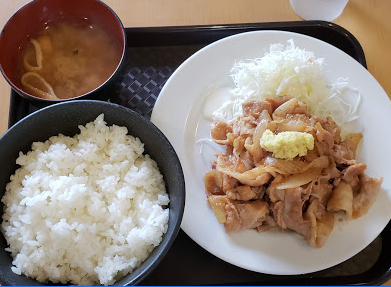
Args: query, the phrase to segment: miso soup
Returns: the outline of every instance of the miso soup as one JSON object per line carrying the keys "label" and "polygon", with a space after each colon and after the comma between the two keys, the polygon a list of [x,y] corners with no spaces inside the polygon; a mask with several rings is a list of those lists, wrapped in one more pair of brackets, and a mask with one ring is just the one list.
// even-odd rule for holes
{"label": "miso soup", "polygon": [[37,34],[30,37],[24,46],[21,51],[17,69],[22,89],[26,92],[35,96],[52,100],[72,98],[82,95],[91,91],[98,87],[110,77],[117,67],[120,61],[122,54],[122,49],[117,40],[112,38],[105,30],[97,25],[86,20],[68,20],[50,24]]}

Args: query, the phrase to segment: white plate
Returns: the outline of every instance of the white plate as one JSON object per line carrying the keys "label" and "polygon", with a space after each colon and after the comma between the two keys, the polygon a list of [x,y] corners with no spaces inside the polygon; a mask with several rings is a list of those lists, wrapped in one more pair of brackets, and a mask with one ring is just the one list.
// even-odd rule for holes
{"label": "white plate", "polygon": [[[178,68],[165,85],[157,100],[152,115],[152,122],[159,127],[172,143],[180,158],[184,171],[186,183],[186,205],[181,227],[192,239],[205,249],[219,258],[237,266],[250,270],[265,273],[287,275],[314,272],[333,266],[346,260],[358,253],[376,238],[391,219],[391,134],[386,127],[391,121],[391,103],[387,95],[372,75],[355,60],[337,48],[314,38],[298,34],[279,31],[260,31],[241,34],[226,38],[208,46],[193,55]],[[376,177],[384,177],[381,191],[375,203],[366,215],[356,220],[340,222],[336,221],[335,227],[325,245],[319,249],[313,248],[299,235],[292,232],[280,232],[270,231],[261,233],[251,230],[230,234],[224,233],[224,227],[218,223],[206,201],[204,189],[203,177],[210,168],[210,161],[213,157],[213,148],[209,145],[203,145],[204,150],[200,155],[200,145],[195,142],[201,138],[208,138],[210,123],[202,117],[202,103],[210,87],[230,85],[229,72],[235,61],[263,56],[271,44],[283,43],[292,38],[298,47],[313,51],[317,57],[325,58],[327,66],[326,77],[332,82],[341,77],[349,77],[349,82],[361,92],[362,100],[359,112],[360,116],[357,123],[364,135],[360,159],[368,165],[367,174]]]}

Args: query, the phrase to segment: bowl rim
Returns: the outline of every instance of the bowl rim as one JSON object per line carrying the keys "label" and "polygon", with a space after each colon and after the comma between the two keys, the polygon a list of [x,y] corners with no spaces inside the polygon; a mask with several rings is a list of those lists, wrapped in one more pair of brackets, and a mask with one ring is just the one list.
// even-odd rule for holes
{"label": "bowl rim", "polygon": [[[119,17],[110,6],[109,6],[101,0],[91,0],[99,3],[114,15],[118,22],[120,26],[124,43],[122,48],[122,52],[120,60],[112,74],[102,83],[99,86],[92,90],[79,96],[70,98],[53,100],[38,97],[26,92],[13,83],[7,75],[4,70],[0,62],[0,71],[3,76],[7,82],[11,87],[18,95],[23,94],[26,99],[40,102],[48,104],[60,103],[80,99],[96,92],[105,86],[115,75],[120,69],[123,64],[125,57],[127,46],[127,37],[125,29],[123,24]],[[5,30],[9,24],[10,20],[14,18],[18,13],[27,7],[31,5],[37,5],[35,4],[41,0],[35,0],[27,2],[23,5],[12,14],[8,19],[3,27],[0,32],[0,38]]]}
{"label": "bowl rim", "polygon": [[[185,180],[182,165],[174,148],[168,139],[158,127],[154,125],[151,121],[134,111],[128,108],[118,104],[104,101],[94,100],[75,100],[71,101],[61,102],[44,107],[28,115],[16,123],[5,132],[0,138],[0,146],[4,139],[10,136],[18,128],[19,124],[29,121],[32,117],[36,117],[48,110],[53,110],[63,108],[63,106],[92,104],[104,106],[110,106],[116,109],[121,109],[132,116],[143,122],[163,139],[169,147],[170,156],[174,159],[178,168],[179,174],[176,175],[181,191],[180,206],[178,209],[178,215],[175,220],[173,225],[171,225],[172,230],[170,234],[169,231],[170,225],[168,225],[168,229],[159,245],[154,248],[152,252],[156,252],[153,259],[149,255],[138,267],[121,279],[110,286],[119,286],[118,281],[125,281],[121,284],[127,285],[131,284],[136,285],[148,276],[161,262],[172,246],[179,232],[182,219],[184,214],[186,193]],[[143,271],[130,280],[126,281],[127,276],[130,276],[140,268],[145,262],[148,263]],[[5,282],[3,277],[0,283],[8,285],[6,280]],[[88,124],[87,123],[80,123],[79,125],[84,124]],[[151,260],[150,264],[146,261],[150,260]],[[1,211],[1,216],[4,211]],[[36,278],[29,278],[34,280]],[[4,236],[2,233],[0,236]],[[62,132],[59,131],[57,134]],[[78,131],[75,135],[79,133]]]}

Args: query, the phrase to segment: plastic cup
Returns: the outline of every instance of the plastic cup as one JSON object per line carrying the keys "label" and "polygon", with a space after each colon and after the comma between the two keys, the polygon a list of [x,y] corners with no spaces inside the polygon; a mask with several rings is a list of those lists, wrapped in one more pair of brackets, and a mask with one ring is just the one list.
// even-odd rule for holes
{"label": "plastic cup", "polygon": [[337,18],[341,14],[349,0],[290,0],[290,4],[296,13],[301,17],[306,20],[318,20],[331,21]]}

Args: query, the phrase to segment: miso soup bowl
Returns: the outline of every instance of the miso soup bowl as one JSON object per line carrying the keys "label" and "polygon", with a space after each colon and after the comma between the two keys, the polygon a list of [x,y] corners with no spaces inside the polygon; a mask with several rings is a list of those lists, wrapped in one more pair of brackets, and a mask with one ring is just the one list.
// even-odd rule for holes
{"label": "miso soup bowl", "polygon": [[[94,99],[107,100],[115,91],[115,83],[121,80],[123,63],[126,49],[126,34],[123,26],[119,18],[112,9],[102,2],[98,0],[35,0],[28,3],[17,11],[8,21],[4,27],[0,35],[0,69],[3,75],[14,91],[31,102],[38,107],[43,107],[54,103],[79,99]],[[118,42],[122,50],[122,54],[114,72],[98,87],[85,94],[68,99],[50,100],[37,97],[28,93],[21,88],[20,80],[17,76],[17,64],[21,49],[31,36],[36,34],[44,29],[50,22],[55,21],[78,19],[85,19],[85,18],[101,27]]]}
{"label": "miso soup bowl", "polygon": [[[137,137],[143,142],[145,151],[157,164],[165,182],[166,190],[170,197],[169,210],[169,219],[167,232],[163,235],[162,240],[145,261],[131,273],[119,280],[113,285],[133,285],[141,282],[161,261],[172,245],[178,233],[184,210],[185,200],[185,182],[181,164],[173,147],[161,131],[148,120],[130,109],[109,102],[90,100],[78,100],[60,103],[43,108],[21,120],[6,132],[0,139],[0,199],[4,195],[6,184],[10,181],[10,177],[19,166],[15,163],[20,151],[24,153],[29,151],[33,142],[40,142],[48,140],[52,136],[62,133],[67,136],[73,136],[80,132],[78,125],[84,125],[95,120],[100,114],[104,113],[104,119],[109,126],[115,125],[127,127],[129,135]],[[11,270],[12,264],[11,254],[4,249],[9,245],[0,231],[0,285],[7,286],[16,286],[53,285],[53,283],[44,284],[23,275],[17,275]],[[2,220],[4,204],[0,201],[0,225]]]}

